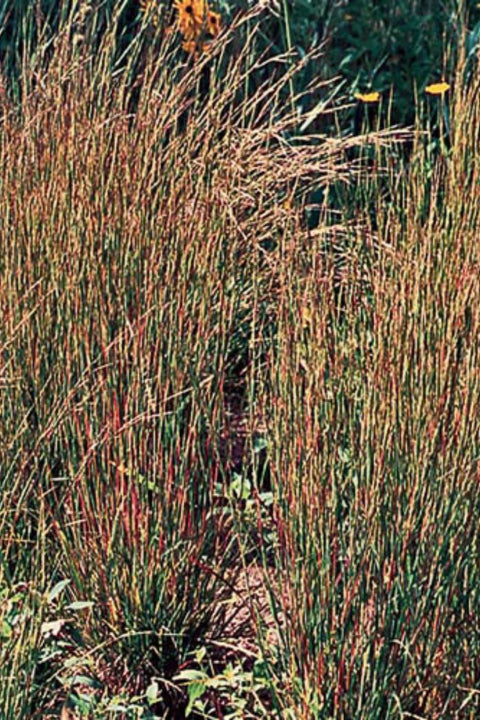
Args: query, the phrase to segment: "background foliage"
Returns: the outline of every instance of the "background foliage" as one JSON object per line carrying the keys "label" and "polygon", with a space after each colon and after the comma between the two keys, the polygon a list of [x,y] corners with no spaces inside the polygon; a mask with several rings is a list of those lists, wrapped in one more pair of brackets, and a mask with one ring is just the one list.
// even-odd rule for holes
{"label": "background foliage", "polygon": [[[308,63],[296,81],[299,89],[305,88],[313,78],[342,78],[344,94],[351,99],[355,92],[378,91],[385,96],[385,111],[392,122],[403,124],[413,122],[415,115],[415,93],[449,73],[454,65],[459,46],[467,42],[467,52],[474,54],[480,32],[480,8],[474,0],[400,0],[394,3],[384,0],[373,3],[363,0],[273,0],[262,3],[256,5],[266,8],[261,17],[256,52],[268,48],[272,56],[293,48],[301,57],[319,45],[324,51],[321,57]],[[18,69],[23,50],[35,53],[35,21],[42,16],[53,30],[68,12],[69,3],[59,3],[52,0],[19,0],[14,3],[0,0],[0,55],[4,69]],[[119,47],[126,47],[138,28],[140,17],[138,0],[92,0],[88,4],[96,12],[96,31],[101,35],[113,14],[121,9],[118,25]],[[227,25],[237,13],[255,7],[256,2],[244,0],[219,0],[216,4]],[[158,0],[158,5],[164,8],[166,17],[170,17],[173,5],[169,0]],[[470,37],[464,38],[465,25],[470,28]]]}

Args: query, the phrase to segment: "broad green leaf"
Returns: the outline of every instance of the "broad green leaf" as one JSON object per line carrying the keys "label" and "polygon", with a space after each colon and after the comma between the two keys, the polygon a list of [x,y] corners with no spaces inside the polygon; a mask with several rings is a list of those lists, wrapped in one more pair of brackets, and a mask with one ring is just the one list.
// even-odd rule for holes
{"label": "broad green leaf", "polygon": [[177,674],[174,679],[177,681],[191,681],[202,680],[200,681],[208,680],[208,675],[204,672],[192,669],[186,669]]}
{"label": "broad green leaf", "polygon": [[59,634],[62,628],[67,621],[64,619],[58,619],[56,620],[42,623],[40,631],[42,635],[44,635],[47,637],[51,635],[55,637]]}
{"label": "broad green leaf", "polygon": [[66,606],[66,609],[74,610],[75,611],[90,608],[92,608],[94,604],[93,601],[76,601]]}
{"label": "broad green leaf", "polygon": [[204,693],[207,687],[205,683],[201,682],[194,682],[189,684],[187,688],[188,696],[188,704],[185,713],[186,717],[189,716],[194,707],[195,701],[199,699]]}
{"label": "broad green leaf", "polygon": [[70,579],[65,579],[58,582],[49,592],[47,596],[48,602],[51,602],[57,598],[65,588],[71,581]]}
{"label": "broad green leaf", "polygon": [[151,704],[155,703],[158,699],[159,691],[159,686],[157,681],[153,680],[149,686],[146,691],[146,695],[147,701]]}

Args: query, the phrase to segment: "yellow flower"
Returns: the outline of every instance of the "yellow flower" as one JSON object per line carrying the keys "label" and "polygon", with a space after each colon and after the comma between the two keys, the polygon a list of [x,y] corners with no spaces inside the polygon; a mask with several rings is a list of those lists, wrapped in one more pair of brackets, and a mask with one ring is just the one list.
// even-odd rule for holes
{"label": "yellow flower", "polygon": [[365,103],[374,103],[379,101],[380,97],[380,93],[378,92],[372,92],[364,94],[361,93],[357,93],[354,95],[355,99]]}
{"label": "yellow flower", "polygon": [[214,38],[220,33],[221,29],[221,15],[212,11],[208,11],[207,25],[208,31]]}
{"label": "yellow flower", "polygon": [[186,52],[195,56],[197,60],[201,52],[205,51],[208,53],[208,43],[202,43],[197,40],[184,40],[182,43],[182,49]]}
{"label": "yellow flower", "polygon": [[[221,31],[221,15],[209,9],[208,0],[174,0],[173,4],[177,12],[177,27],[183,38],[182,47],[189,52],[197,52],[206,48],[209,39],[215,38]],[[140,12],[150,20],[155,28],[159,25],[161,6],[158,0],[139,0]],[[167,35],[171,32],[173,28],[168,28]]]}
{"label": "yellow flower", "polygon": [[186,40],[182,42],[182,49],[186,52],[194,54],[194,53],[197,54],[199,48],[197,42],[194,40]]}
{"label": "yellow flower", "polygon": [[443,82],[431,84],[425,88],[425,92],[431,95],[442,95],[449,90],[450,86],[449,84],[443,81]]}
{"label": "yellow flower", "polygon": [[175,0],[174,4],[178,14],[177,20],[178,24],[178,28],[183,37],[182,47],[187,52],[198,54],[199,51],[208,50],[209,44],[208,40],[217,36],[221,30],[221,18],[220,14],[210,11],[207,0]]}
{"label": "yellow flower", "polygon": [[178,13],[178,26],[180,31],[186,40],[195,40],[200,33],[205,20],[206,10],[204,0],[175,0],[174,5]]}

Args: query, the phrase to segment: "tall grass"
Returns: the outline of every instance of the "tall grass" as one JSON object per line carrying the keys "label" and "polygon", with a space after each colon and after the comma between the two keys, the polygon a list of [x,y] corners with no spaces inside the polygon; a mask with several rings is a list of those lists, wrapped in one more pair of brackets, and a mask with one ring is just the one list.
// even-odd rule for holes
{"label": "tall grass", "polygon": [[[3,719],[59,714],[66,700],[80,712],[115,716],[114,697],[142,704],[154,677],[159,681],[151,710],[159,716],[184,712],[185,699],[172,680],[179,668],[189,667],[190,653],[225,635],[225,600],[231,598],[241,547],[228,513],[222,509],[232,461],[227,429],[231,386],[243,397],[241,373],[247,371],[265,329],[274,323],[278,275],[264,246],[292,236],[291,213],[279,204],[329,177],[347,175],[340,143],[323,143],[307,138],[293,148],[283,139],[296,120],[280,103],[289,75],[244,97],[249,38],[242,53],[230,60],[206,58],[183,65],[173,44],[140,59],[142,37],[132,44],[126,66],[116,66],[114,26],[94,55],[89,49],[87,32],[73,43],[71,31],[78,23],[70,18],[52,46],[22,73],[21,108],[2,95],[1,158],[1,345],[2,349],[1,436],[1,570],[3,638],[0,702]],[[136,67],[142,67],[135,86],[130,82]],[[217,81],[217,61],[226,68]]]}
{"label": "tall grass", "polygon": [[[294,136],[297,124],[290,57],[250,59],[255,37],[238,21],[245,47],[235,53],[227,32],[210,54],[194,61],[179,53],[173,37],[149,52],[141,33],[118,64],[115,24],[93,53],[84,15],[68,22],[22,74],[21,107],[10,100],[7,82],[1,96],[0,161],[0,348],[0,594],[0,716],[6,720],[80,715],[92,717],[235,717],[334,718],[473,717],[478,710],[478,384],[476,335],[478,328],[478,91],[458,78],[450,112],[450,149],[418,133],[408,165],[393,160],[399,132],[342,139]],[[239,597],[237,578],[252,561],[263,567],[272,611],[259,615],[252,592]],[[239,600],[258,632],[255,653],[243,651]],[[304,220],[310,193],[322,186],[321,224],[312,231]],[[354,201],[332,213],[329,200],[348,183]],[[282,69],[271,83],[249,82],[269,62]],[[236,451],[240,425],[248,437]],[[386,171],[381,178],[372,168],[371,158]]]}
{"label": "tall grass", "polygon": [[[479,711],[479,637],[477,626],[479,599],[479,505],[478,482],[480,386],[478,372],[479,238],[478,85],[464,88],[460,70],[451,108],[451,151],[430,135],[418,134],[407,170],[392,172],[389,183],[367,180],[359,194],[355,226],[329,235],[330,246],[341,245],[336,257],[325,251],[325,236],[316,232],[286,257],[288,273],[281,302],[277,349],[269,368],[268,400],[274,504],[280,545],[275,557],[283,578],[283,594],[271,597],[285,616],[278,659],[290,679],[291,703],[287,717],[384,718],[475,718]],[[369,185],[375,206],[361,209]]]}

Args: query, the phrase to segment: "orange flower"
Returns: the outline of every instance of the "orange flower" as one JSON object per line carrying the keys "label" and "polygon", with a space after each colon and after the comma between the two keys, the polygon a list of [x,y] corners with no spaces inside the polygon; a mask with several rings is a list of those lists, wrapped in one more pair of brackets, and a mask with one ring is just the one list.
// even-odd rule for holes
{"label": "orange flower", "polygon": [[205,20],[206,10],[204,0],[175,0],[174,5],[178,13],[178,26],[181,33],[186,40],[196,40],[200,33]]}
{"label": "orange flower", "polygon": [[208,50],[209,44],[209,39],[216,37],[221,32],[221,18],[220,14],[214,12],[209,9],[207,0],[175,0],[174,5],[178,13],[177,22],[178,28],[183,37],[182,47],[187,52],[198,54],[200,52],[204,50]]}
{"label": "orange flower", "polygon": [[214,38],[220,33],[221,29],[221,15],[212,11],[208,11],[207,24],[208,31]]}

